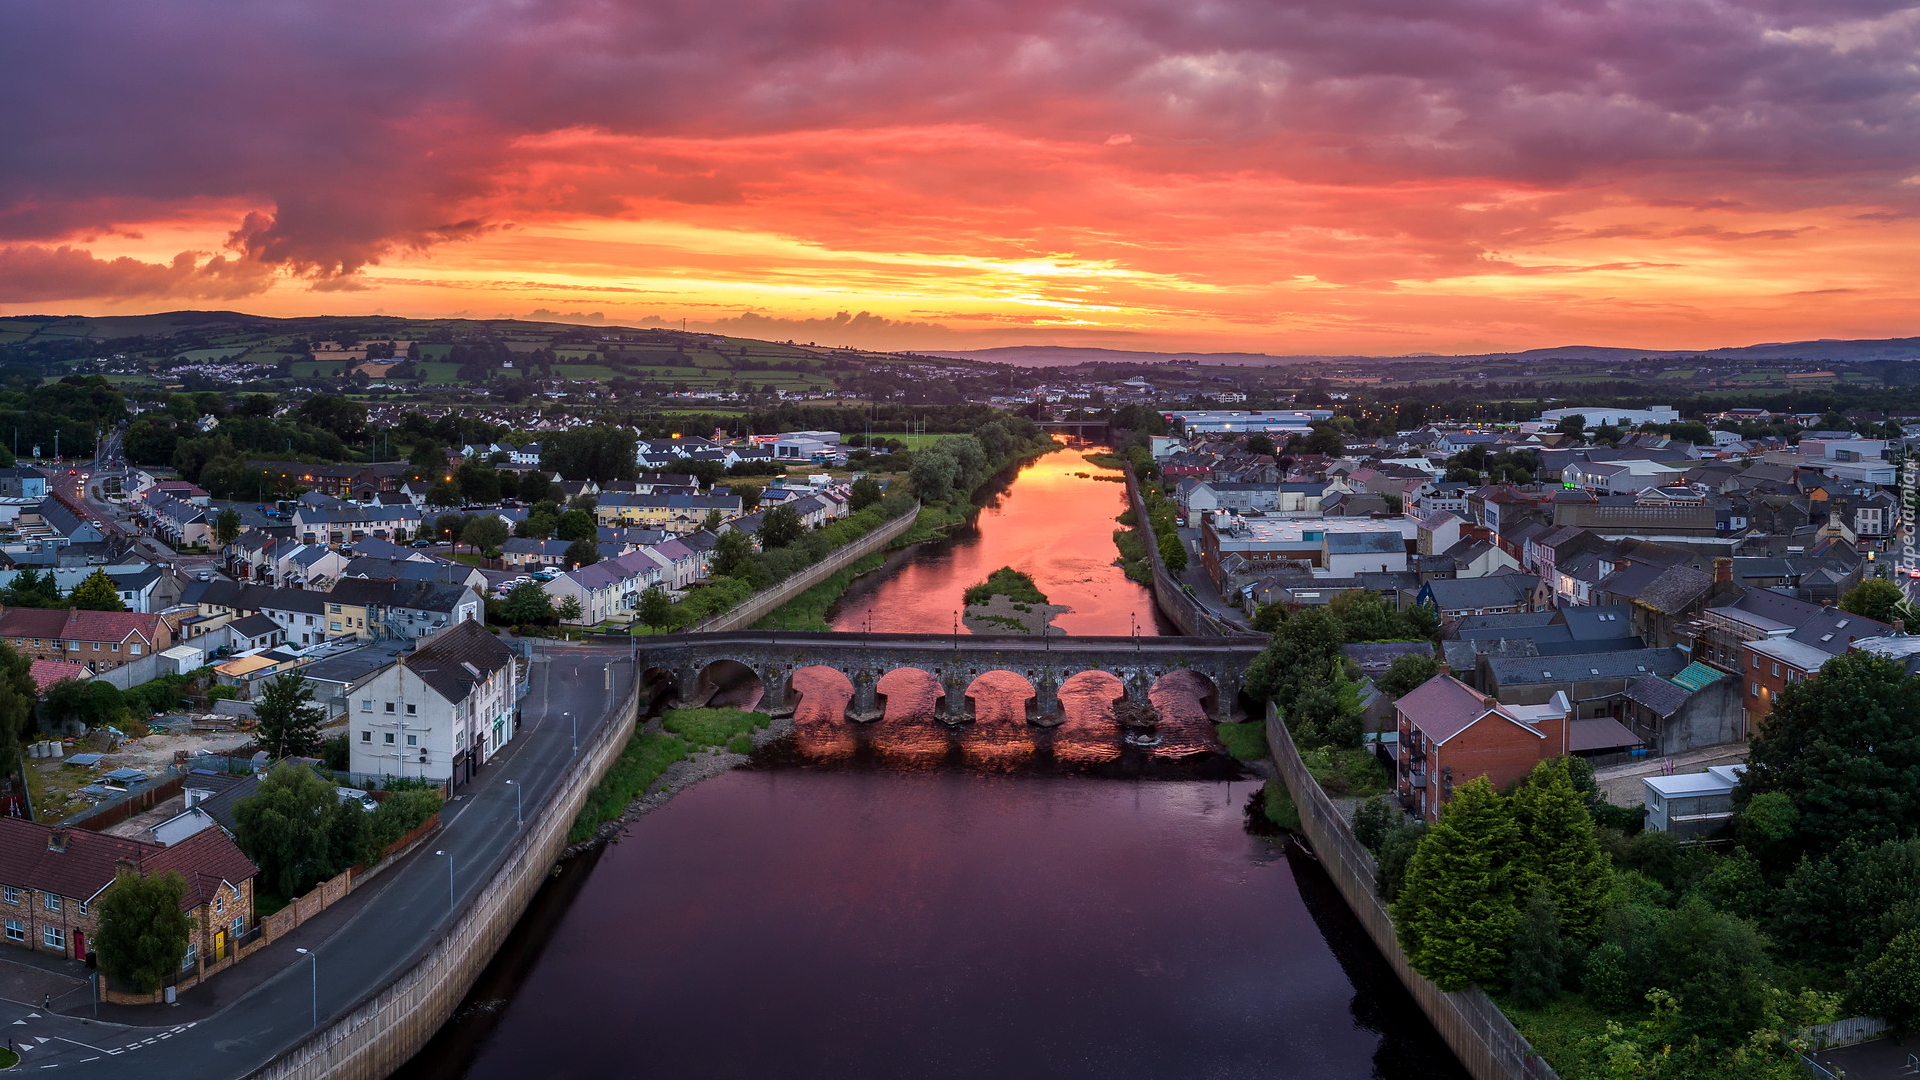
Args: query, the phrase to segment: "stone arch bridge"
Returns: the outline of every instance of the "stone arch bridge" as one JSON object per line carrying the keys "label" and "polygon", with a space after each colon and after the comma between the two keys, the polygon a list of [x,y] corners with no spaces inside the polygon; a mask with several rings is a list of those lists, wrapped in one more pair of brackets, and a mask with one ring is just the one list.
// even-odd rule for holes
{"label": "stone arch bridge", "polygon": [[1231,720],[1242,689],[1244,670],[1266,643],[1266,637],[1035,637],[1020,635],[950,635],[739,631],[646,637],[637,641],[639,676],[682,705],[704,705],[724,685],[738,684],[750,674],[763,687],[762,708],[777,714],[790,712],[798,701],[792,674],[802,668],[826,667],[842,673],[854,687],[846,717],[863,723],[883,716],[886,697],[876,689],[881,676],[901,668],[915,668],[929,674],[943,689],[939,719],[960,723],[974,716],[972,689],[977,678],[989,672],[1009,672],[1024,678],[1034,692],[1027,714],[1030,722],[1049,726],[1063,717],[1058,692],[1063,681],[1081,672],[1097,670],[1116,675],[1125,686],[1125,697],[1144,705],[1158,680],[1176,671],[1192,672],[1207,684],[1204,706],[1215,719]]}

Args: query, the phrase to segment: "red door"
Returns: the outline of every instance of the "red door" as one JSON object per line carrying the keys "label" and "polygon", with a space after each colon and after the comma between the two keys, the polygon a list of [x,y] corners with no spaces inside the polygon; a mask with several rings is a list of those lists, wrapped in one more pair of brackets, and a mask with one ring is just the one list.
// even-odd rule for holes
{"label": "red door", "polygon": [[84,961],[86,956],[86,936],[84,932],[76,931],[73,936],[74,954],[75,959]]}

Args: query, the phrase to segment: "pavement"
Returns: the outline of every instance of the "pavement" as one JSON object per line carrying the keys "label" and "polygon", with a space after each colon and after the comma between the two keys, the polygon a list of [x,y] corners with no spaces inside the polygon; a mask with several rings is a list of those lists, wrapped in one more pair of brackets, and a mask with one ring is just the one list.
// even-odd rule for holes
{"label": "pavement", "polygon": [[1645,788],[1640,779],[1649,776],[1701,772],[1710,766],[1744,763],[1750,751],[1745,741],[1710,746],[1667,757],[1650,757],[1623,764],[1601,768],[1595,771],[1595,779],[1603,798],[1615,805],[1628,808],[1644,805]]}
{"label": "pavement", "polygon": [[1884,1038],[1851,1046],[1817,1052],[1811,1056],[1835,1076],[1842,1076],[1849,1080],[1890,1080],[1920,1076],[1920,1036],[1910,1036],[1903,1038]]}
{"label": "pavement", "polygon": [[26,1003],[0,1001],[0,1028],[9,1028],[30,1067],[66,1069],[65,1075],[125,1078],[128,1054],[137,1054],[144,1080],[200,1080],[247,1075],[313,1032],[316,1008],[322,1024],[357,1005],[422,956],[502,863],[518,828],[512,778],[522,787],[526,817],[533,818],[579,760],[571,718],[578,717],[578,745],[588,743],[626,691],[632,675],[625,647],[537,644],[530,692],[522,702],[522,731],[443,812],[441,831],[369,886],[235,967],[180,995],[177,1006],[101,1006],[95,1021],[89,995],[70,993],[62,1000],[70,1015],[52,1014],[35,998]]}

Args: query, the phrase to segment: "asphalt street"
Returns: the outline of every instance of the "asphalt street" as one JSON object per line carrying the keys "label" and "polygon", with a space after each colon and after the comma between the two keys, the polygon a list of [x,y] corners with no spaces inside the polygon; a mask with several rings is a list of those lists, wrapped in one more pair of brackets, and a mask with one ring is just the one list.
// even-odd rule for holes
{"label": "asphalt street", "polygon": [[[578,719],[578,744],[586,745],[627,690],[631,675],[627,648],[544,644],[536,649],[530,694],[522,701],[522,731],[443,812],[441,832],[369,886],[378,891],[357,913],[301,957],[215,1013],[189,1023],[170,1022],[166,1005],[113,1013],[152,1017],[133,1026],[40,1014],[44,1011],[0,1002],[0,1018],[16,1039],[33,1039],[23,1054],[28,1067],[59,1068],[63,1074],[125,1078],[133,1053],[148,1080],[197,1080],[245,1076],[312,1032],[316,965],[320,1021],[323,1025],[390,981],[448,930],[452,910],[467,903],[500,866],[518,829],[513,781],[522,786],[526,818],[532,820],[577,761],[572,720]],[[246,968],[244,964],[209,981],[213,984]],[[271,961],[262,952],[247,962]]]}

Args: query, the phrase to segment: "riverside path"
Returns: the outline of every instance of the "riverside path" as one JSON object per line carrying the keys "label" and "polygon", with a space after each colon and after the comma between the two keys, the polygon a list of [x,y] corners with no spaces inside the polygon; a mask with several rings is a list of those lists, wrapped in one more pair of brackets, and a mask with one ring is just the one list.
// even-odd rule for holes
{"label": "riverside path", "polygon": [[[0,1027],[27,1049],[23,1067],[68,1076],[125,1078],[135,1069],[146,1080],[222,1080],[249,1075],[313,1032],[313,961],[292,951],[301,946],[317,958],[320,1025],[376,992],[421,957],[502,863],[517,833],[515,794],[507,779],[523,786],[527,821],[547,810],[547,801],[575,760],[572,718],[578,718],[578,745],[586,746],[625,694],[632,678],[628,647],[542,645],[535,649],[530,693],[522,702],[521,733],[443,811],[441,831],[369,886],[373,894],[342,924],[317,919],[322,936],[302,940],[302,928],[182,998],[182,1006],[102,1007],[100,1021],[91,1020],[91,1006],[76,1009],[86,1020],[0,1002]],[[259,980],[226,1004],[195,1002],[202,991],[218,995],[222,978]]]}

